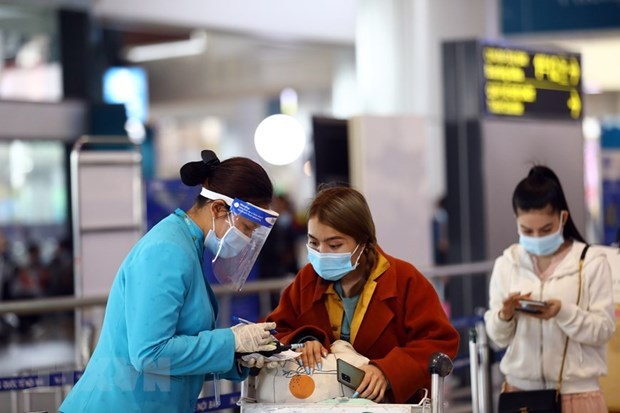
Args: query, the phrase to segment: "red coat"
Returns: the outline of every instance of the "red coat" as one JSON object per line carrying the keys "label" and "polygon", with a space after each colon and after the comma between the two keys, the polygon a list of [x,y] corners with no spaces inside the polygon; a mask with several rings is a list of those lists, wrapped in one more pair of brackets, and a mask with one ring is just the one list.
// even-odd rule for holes
{"label": "red coat", "polygon": [[[356,337],[352,344],[356,351],[365,356],[384,373],[391,385],[391,390],[387,395],[388,401],[396,403],[412,402],[418,389],[424,387],[430,390],[429,358],[435,352],[443,352],[453,359],[458,351],[459,335],[447,318],[434,289],[427,279],[411,264],[392,257],[378,250],[389,262],[389,268],[376,279],[377,284]],[[327,349],[335,339],[324,300],[325,293],[330,283],[319,277],[310,264],[302,268],[290,286],[284,290],[278,306],[266,319],[277,323],[278,339],[285,343],[291,343],[309,335],[317,337]]]}

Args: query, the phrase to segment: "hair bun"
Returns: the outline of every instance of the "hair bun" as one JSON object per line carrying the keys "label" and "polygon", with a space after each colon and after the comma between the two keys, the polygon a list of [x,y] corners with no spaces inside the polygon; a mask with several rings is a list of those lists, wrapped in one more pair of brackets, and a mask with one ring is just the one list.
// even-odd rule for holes
{"label": "hair bun", "polygon": [[181,167],[180,172],[181,179],[184,184],[188,186],[195,186],[203,183],[206,178],[205,173],[204,163],[201,161],[196,161],[192,162],[188,162]]}
{"label": "hair bun", "polygon": [[549,179],[553,181],[559,185],[559,179],[555,173],[548,167],[544,165],[534,165],[530,170],[527,177],[534,177],[538,179]]}
{"label": "hair bun", "polygon": [[202,150],[201,153],[202,162],[209,168],[209,170],[213,169],[219,165],[220,161],[215,153],[211,150]]}
{"label": "hair bun", "polygon": [[212,170],[216,168],[221,163],[214,152],[210,150],[203,150],[201,153],[201,161],[188,162],[181,167],[180,172],[181,180],[185,185],[190,186],[202,185],[209,176]]}

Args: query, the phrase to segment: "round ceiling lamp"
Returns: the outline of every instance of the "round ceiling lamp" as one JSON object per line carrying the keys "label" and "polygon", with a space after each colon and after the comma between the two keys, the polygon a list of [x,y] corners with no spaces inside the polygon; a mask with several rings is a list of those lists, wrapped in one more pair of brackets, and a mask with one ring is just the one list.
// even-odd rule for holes
{"label": "round ceiling lamp", "polygon": [[305,134],[302,126],[296,119],[291,116],[280,114],[276,114],[268,117],[261,122],[256,129],[254,138],[255,146],[259,155],[267,162],[274,165],[286,165],[291,163],[298,159],[302,153],[305,145]]}

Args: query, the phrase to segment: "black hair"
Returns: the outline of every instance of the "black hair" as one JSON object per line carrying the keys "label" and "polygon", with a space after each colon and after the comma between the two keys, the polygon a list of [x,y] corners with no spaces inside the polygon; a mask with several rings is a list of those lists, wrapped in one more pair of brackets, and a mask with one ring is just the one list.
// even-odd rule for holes
{"label": "black hair", "polygon": [[569,212],[569,216],[567,221],[564,226],[563,235],[566,238],[571,238],[581,242],[585,242],[575,225],[569,210],[565,195],[558,177],[549,167],[541,165],[536,165],[530,169],[527,177],[521,180],[517,185],[513,193],[512,201],[513,209],[516,215],[517,210],[527,211],[543,209],[550,205],[553,212],[559,212],[565,210]]}
{"label": "black hair", "polygon": [[[182,181],[185,185],[192,186],[201,185],[210,190],[232,198],[237,198],[258,205],[270,205],[273,195],[273,185],[265,170],[257,163],[248,158],[240,157],[233,157],[220,162],[215,153],[210,150],[202,150],[201,155],[202,161],[189,162],[182,166],[180,173]],[[209,201],[199,194],[195,200],[198,207],[203,206]]]}

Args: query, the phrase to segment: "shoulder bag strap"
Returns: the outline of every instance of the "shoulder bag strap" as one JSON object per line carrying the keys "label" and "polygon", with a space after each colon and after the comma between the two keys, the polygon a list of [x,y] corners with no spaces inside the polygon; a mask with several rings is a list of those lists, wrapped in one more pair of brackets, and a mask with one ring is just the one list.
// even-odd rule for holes
{"label": "shoulder bag strap", "polygon": [[[578,288],[577,305],[580,304],[582,288],[582,275],[585,258],[587,252],[590,246],[587,243],[582,251],[579,262],[579,268],[578,272],[579,276]],[[567,353],[568,343],[569,339],[567,335],[565,342],[560,370],[556,392],[556,401],[558,401],[562,384],[564,366]]]}

